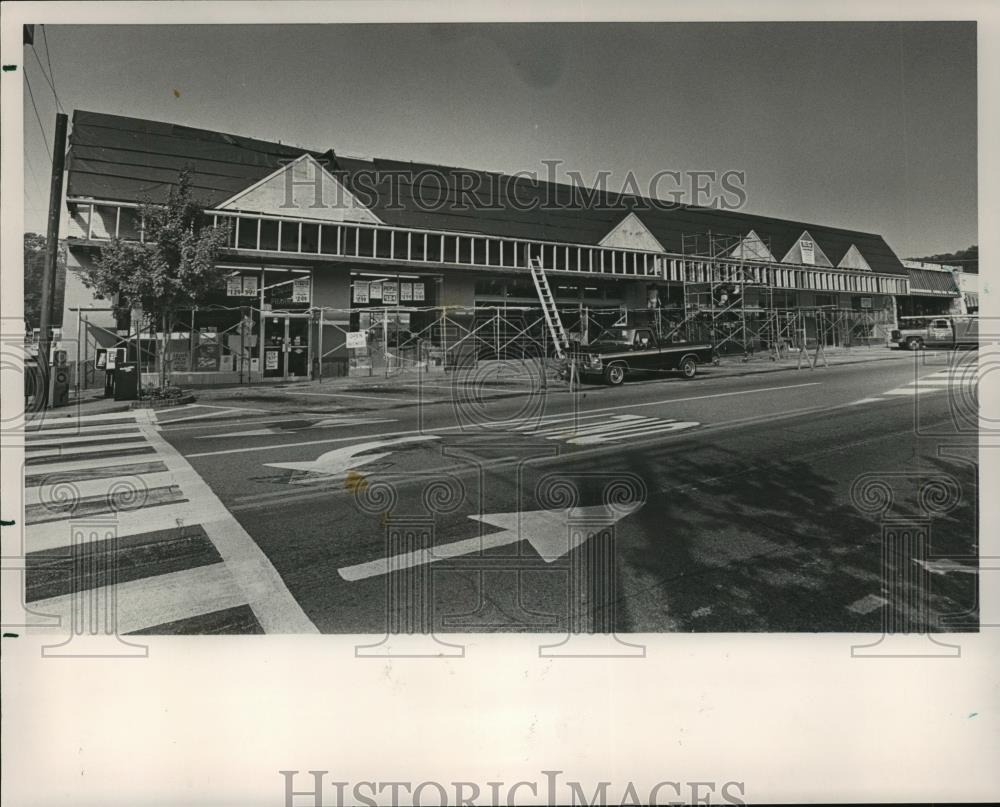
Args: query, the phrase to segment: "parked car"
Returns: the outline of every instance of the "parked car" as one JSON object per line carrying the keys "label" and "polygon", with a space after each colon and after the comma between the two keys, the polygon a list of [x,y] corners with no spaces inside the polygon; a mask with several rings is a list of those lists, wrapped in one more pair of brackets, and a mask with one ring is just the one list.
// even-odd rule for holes
{"label": "parked car", "polygon": [[900,317],[900,328],[891,331],[890,341],[902,349],[917,350],[924,348],[955,348],[964,346],[973,347],[978,346],[978,318],[970,316],[940,316],[936,317]]}
{"label": "parked car", "polygon": [[669,342],[659,344],[652,328],[638,327],[626,327],[607,330],[588,345],[579,347],[572,357],[576,363],[578,370],[583,378],[601,377],[608,385],[619,386],[630,375],[676,372],[689,379],[695,377],[699,365],[714,361],[714,350],[710,343]]}

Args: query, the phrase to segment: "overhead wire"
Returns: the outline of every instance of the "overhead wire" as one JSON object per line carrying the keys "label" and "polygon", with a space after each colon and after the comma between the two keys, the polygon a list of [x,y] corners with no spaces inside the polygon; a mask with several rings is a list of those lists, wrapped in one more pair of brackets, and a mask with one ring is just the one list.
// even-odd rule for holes
{"label": "overhead wire", "polygon": [[57,107],[60,111],[65,112],[65,111],[54,85],[54,81],[50,78],[46,71],[45,67],[41,61],[36,49],[32,45],[32,50],[43,76],[50,87]]}
{"label": "overhead wire", "polygon": [[54,75],[54,71],[52,67],[49,47],[47,41],[46,27],[43,24],[41,27],[46,55],[46,61],[48,65],[50,75],[54,90],[55,79]]}
{"label": "overhead wire", "polygon": [[47,137],[45,133],[45,129],[40,116],[37,105],[34,98],[26,72],[25,73],[25,84],[28,90],[29,96],[42,136],[42,141],[50,162],[53,160],[52,152],[48,144]]}

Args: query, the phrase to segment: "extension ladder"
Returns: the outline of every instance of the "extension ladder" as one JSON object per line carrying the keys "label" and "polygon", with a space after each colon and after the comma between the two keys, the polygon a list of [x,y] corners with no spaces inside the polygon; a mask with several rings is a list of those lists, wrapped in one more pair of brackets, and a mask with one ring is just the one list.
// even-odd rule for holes
{"label": "extension ladder", "polygon": [[543,267],[539,258],[531,257],[528,262],[530,271],[542,308],[545,321],[554,344],[556,357],[560,360],[565,360],[570,345],[568,337],[563,325]]}

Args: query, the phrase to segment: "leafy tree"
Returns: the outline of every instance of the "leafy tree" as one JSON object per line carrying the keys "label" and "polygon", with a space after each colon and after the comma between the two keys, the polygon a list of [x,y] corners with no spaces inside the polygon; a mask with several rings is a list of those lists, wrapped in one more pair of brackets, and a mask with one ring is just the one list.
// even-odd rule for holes
{"label": "leafy tree", "polygon": [[119,295],[119,305],[141,306],[145,315],[160,326],[160,387],[167,385],[167,349],[177,313],[197,305],[222,284],[225,271],[217,266],[218,253],[228,244],[228,227],[213,227],[202,206],[193,199],[190,187],[190,171],[185,169],[171,190],[166,204],[141,203],[140,210],[144,231],[144,242],[115,239],[101,250],[100,258],[82,271],[83,282],[105,298]]}
{"label": "leafy tree", "polygon": [[939,254],[915,259],[921,261],[942,263],[947,264],[951,263],[961,265],[968,272],[978,274],[978,245],[972,245],[968,248],[949,253]]}
{"label": "leafy tree", "polygon": [[24,298],[24,319],[27,329],[38,327],[40,322],[41,292],[46,254],[46,237],[35,233],[25,233],[23,245],[24,269],[24,280],[23,284]]}

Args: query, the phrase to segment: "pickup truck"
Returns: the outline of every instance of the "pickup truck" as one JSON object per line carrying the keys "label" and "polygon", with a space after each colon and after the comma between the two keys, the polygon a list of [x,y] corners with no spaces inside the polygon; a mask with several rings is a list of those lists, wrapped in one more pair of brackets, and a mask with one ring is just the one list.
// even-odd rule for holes
{"label": "pickup truck", "polygon": [[672,342],[659,343],[652,329],[647,327],[610,328],[588,345],[578,347],[572,357],[582,378],[602,378],[608,385],[617,386],[623,383],[627,375],[676,372],[689,379],[696,375],[699,364],[711,363],[715,357],[712,345],[705,343]]}
{"label": "pickup truck", "polygon": [[892,343],[904,349],[917,350],[924,348],[956,348],[962,346],[978,346],[978,318],[967,316],[947,316],[925,317],[900,317],[899,328],[892,331],[889,337]]}

